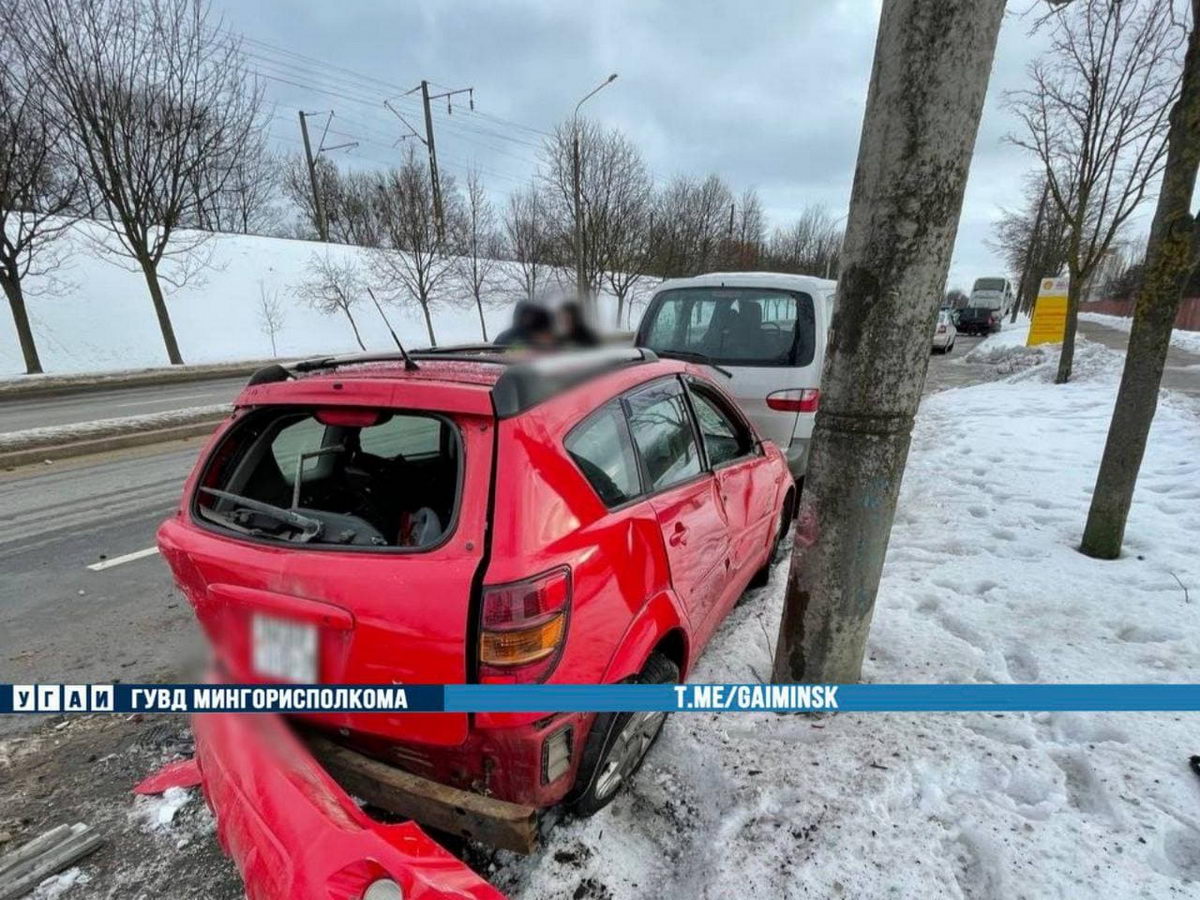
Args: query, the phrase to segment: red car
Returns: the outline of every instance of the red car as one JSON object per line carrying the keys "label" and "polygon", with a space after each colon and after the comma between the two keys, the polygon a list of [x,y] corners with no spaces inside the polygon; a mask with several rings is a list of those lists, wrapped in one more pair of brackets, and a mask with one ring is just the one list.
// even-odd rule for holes
{"label": "red car", "polygon": [[[232,683],[556,683],[675,682],[681,679],[747,586],[764,576],[783,540],[794,502],[794,485],[780,449],[764,441],[705,369],[640,350],[618,349],[537,358],[462,348],[387,359],[327,359],[265,370],[252,378],[187,481],[180,508],[159,530],[159,545],[213,645],[216,676]],[[540,808],[565,802],[583,816],[601,809],[634,773],[661,728],[665,714],[484,714],[315,713],[267,726],[249,716],[210,714],[196,717],[197,755],[223,844],[239,863],[250,897],[486,897],[493,890],[411,824],[383,826],[363,814],[293,734],[314,728],[345,748],[469,795]]]}

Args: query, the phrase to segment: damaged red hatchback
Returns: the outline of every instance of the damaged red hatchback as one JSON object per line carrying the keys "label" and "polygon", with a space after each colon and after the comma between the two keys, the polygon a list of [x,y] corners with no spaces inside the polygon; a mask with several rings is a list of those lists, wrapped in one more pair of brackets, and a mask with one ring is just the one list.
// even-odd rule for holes
{"label": "damaged red hatchback", "polygon": [[[389,359],[326,359],[266,370],[253,377],[188,479],[181,507],[159,530],[159,545],[212,643],[217,677],[236,683],[559,683],[672,682],[680,680],[749,583],[764,578],[788,528],[795,488],[780,450],[761,439],[706,369],[628,348],[528,359],[483,348],[458,348]],[[528,812],[565,802],[583,816],[602,808],[634,773],[663,725],[664,714],[491,714],[311,713],[289,721],[217,714],[196,717],[197,755],[222,842],[241,867],[250,897],[486,897],[499,895],[410,822],[389,826],[369,817],[349,799],[386,782],[380,805],[436,826],[487,840],[482,801]],[[332,746],[336,758],[366,761],[350,777],[323,762]]]}

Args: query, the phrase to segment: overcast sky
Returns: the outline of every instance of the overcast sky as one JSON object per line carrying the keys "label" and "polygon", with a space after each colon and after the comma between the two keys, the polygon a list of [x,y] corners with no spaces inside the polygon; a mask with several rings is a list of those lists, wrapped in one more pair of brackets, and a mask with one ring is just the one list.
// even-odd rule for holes
{"label": "overcast sky", "polygon": [[[392,145],[407,128],[382,102],[425,79],[444,87],[475,87],[475,115],[461,96],[448,117],[443,100],[436,106],[435,131],[441,168],[461,177],[469,166],[480,166],[491,189],[501,194],[529,179],[536,166],[538,134],[569,116],[577,100],[614,71],[620,77],[583,107],[587,115],[623,130],[636,141],[659,182],[678,172],[698,175],[717,171],[735,191],[756,187],[773,224],[784,224],[808,203],[825,203],[835,217],[846,214],[879,13],[877,0],[683,2],[532,0],[429,2],[378,0],[215,2],[228,27],[243,34],[276,111],[271,133],[279,148],[298,152],[297,109],[337,112],[325,146],[359,140],[359,147],[334,152],[339,163],[372,167],[398,158]],[[1003,263],[985,242],[1002,208],[1017,203],[1023,174],[1033,166],[1028,154],[1003,140],[1015,125],[1004,109],[1003,91],[1023,86],[1026,67],[1042,41],[1029,37],[1031,17],[1022,14],[1035,0],[1013,0],[1003,28],[975,153],[948,284],[968,288],[974,278],[1004,272]],[[392,101],[412,126],[422,130],[420,102],[413,96]]]}

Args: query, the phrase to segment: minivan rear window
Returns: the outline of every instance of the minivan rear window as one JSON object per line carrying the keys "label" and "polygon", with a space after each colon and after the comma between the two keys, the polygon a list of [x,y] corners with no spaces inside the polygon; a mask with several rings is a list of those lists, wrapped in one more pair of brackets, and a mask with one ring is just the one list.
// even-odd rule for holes
{"label": "minivan rear window", "polygon": [[778,289],[736,287],[701,287],[664,290],[653,299],[638,334],[638,345],[666,353],[701,354],[716,364],[754,366],[805,366],[813,361],[815,350],[815,330],[813,300],[807,293]]}
{"label": "minivan rear window", "polygon": [[194,499],[194,513],[205,523],[252,539],[353,548],[425,549],[441,543],[453,525],[460,490],[461,448],[457,426],[442,415],[379,409],[315,410],[293,407],[273,407],[252,412],[230,431],[212,455]]}

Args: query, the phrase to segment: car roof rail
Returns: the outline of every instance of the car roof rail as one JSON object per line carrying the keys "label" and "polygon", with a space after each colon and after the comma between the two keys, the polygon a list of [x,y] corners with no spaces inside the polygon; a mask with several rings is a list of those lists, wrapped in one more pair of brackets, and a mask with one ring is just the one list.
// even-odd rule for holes
{"label": "car roof rail", "polygon": [[658,355],[646,348],[601,348],[537,357],[512,365],[502,374],[493,387],[492,394],[497,417],[502,419],[515,416],[560,393],[601,375],[628,366],[658,361]]}

